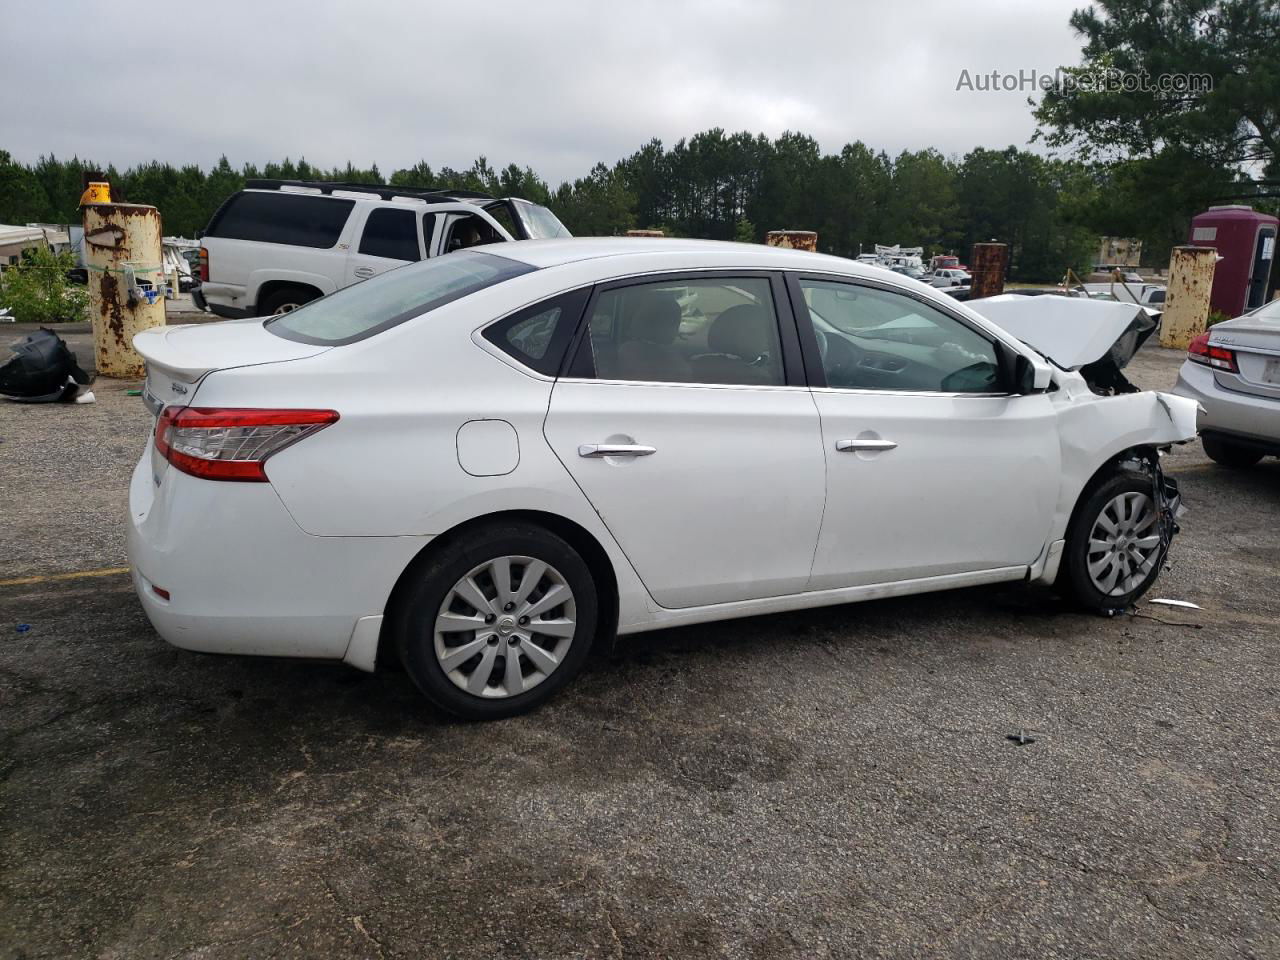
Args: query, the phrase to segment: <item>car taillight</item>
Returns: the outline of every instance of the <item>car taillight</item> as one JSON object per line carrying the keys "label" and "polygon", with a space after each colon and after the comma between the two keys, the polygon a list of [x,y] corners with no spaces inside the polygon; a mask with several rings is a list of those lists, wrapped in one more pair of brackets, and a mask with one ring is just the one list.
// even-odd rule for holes
{"label": "car taillight", "polygon": [[1239,372],[1234,351],[1209,343],[1210,333],[1206,332],[1198,336],[1191,341],[1188,348],[1188,359],[1194,362],[1230,372],[1235,373]]}
{"label": "car taillight", "polygon": [[157,451],[176,468],[191,475],[205,479],[256,482],[266,482],[265,462],[273,454],[337,421],[340,414],[332,410],[251,409],[245,408],[201,408],[168,406],[162,413],[156,426],[155,443]]}
{"label": "car taillight", "polygon": [[201,247],[198,252],[199,266],[199,278],[202,283],[209,281],[209,256],[207,248]]}

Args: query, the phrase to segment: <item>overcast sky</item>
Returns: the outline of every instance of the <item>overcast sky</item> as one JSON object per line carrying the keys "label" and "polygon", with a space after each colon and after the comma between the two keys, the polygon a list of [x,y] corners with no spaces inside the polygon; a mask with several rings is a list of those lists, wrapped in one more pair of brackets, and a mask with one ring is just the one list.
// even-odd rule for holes
{"label": "overcast sky", "polygon": [[0,59],[9,82],[0,103],[0,146],[27,163],[50,151],[123,166],[152,159],[209,166],[225,153],[234,165],[303,156],[321,166],[377,163],[384,174],[424,158],[433,166],[467,167],[482,152],[496,168],[511,162],[532,166],[552,183],[584,174],[598,159],[613,163],[656,135],[667,144],[712,126],[776,135],[789,128],[813,135],[828,152],[856,139],[891,153],[930,146],[959,155],[976,146],[1025,146],[1035,127],[1023,92],[956,91],[961,71],[1014,73],[1078,63],[1080,44],[1066,21],[1082,0],[848,0],[684,0],[409,2],[222,0],[208,4],[137,0],[112,6],[73,0],[0,0]]}

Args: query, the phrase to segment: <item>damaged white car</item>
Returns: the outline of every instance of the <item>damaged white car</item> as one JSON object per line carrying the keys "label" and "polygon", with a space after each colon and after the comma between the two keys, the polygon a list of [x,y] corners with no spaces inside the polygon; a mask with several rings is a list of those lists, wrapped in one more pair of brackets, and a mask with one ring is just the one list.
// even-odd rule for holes
{"label": "damaged white car", "polygon": [[[1004,581],[1055,582],[1090,611],[1112,612],[1134,601],[1158,575],[1176,529],[1177,487],[1160,472],[1159,450],[1195,437],[1194,401],[1124,389],[1104,366],[1127,360],[1142,334],[1114,316],[1070,330],[1036,322],[1037,300],[981,301],[984,316],[923,284],[837,258],[752,245],[622,238],[530,241],[456,253],[403,267],[276,318],[154,329],[134,338],[149,367],[145,395],[156,416],[155,431],[131,481],[129,549],[138,596],[160,634],[178,647],[211,652],[339,659],[366,670],[395,657],[436,705],[466,717],[503,717],[537,705],[574,677],[593,643],[656,628]],[[1104,373],[1096,392],[1076,368]]]}

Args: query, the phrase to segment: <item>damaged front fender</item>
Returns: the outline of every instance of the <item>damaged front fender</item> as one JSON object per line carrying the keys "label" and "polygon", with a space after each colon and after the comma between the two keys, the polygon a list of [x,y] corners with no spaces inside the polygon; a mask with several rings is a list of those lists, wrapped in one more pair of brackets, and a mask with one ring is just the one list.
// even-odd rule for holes
{"label": "damaged front fender", "polygon": [[1056,574],[1056,559],[1061,553],[1061,544],[1075,506],[1094,477],[1126,453],[1133,452],[1136,457],[1154,459],[1153,451],[1195,439],[1198,404],[1194,401],[1170,394],[1150,391],[1102,397],[1092,392],[1079,374],[1060,375],[1060,389],[1054,395],[1060,437],[1062,473],[1051,538],[1045,552],[1046,564],[1035,572],[1035,579],[1051,582]]}

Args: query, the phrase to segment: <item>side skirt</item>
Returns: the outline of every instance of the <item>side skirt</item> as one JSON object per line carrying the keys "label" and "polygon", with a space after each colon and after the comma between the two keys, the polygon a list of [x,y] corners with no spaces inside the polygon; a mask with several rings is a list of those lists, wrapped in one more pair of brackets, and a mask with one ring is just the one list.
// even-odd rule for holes
{"label": "side skirt", "polygon": [[864,601],[869,600],[1026,579],[1030,570],[1027,564],[986,570],[804,593],[674,610],[662,608],[650,611],[650,618],[641,623],[619,624],[619,635],[720,620],[746,617]]}

